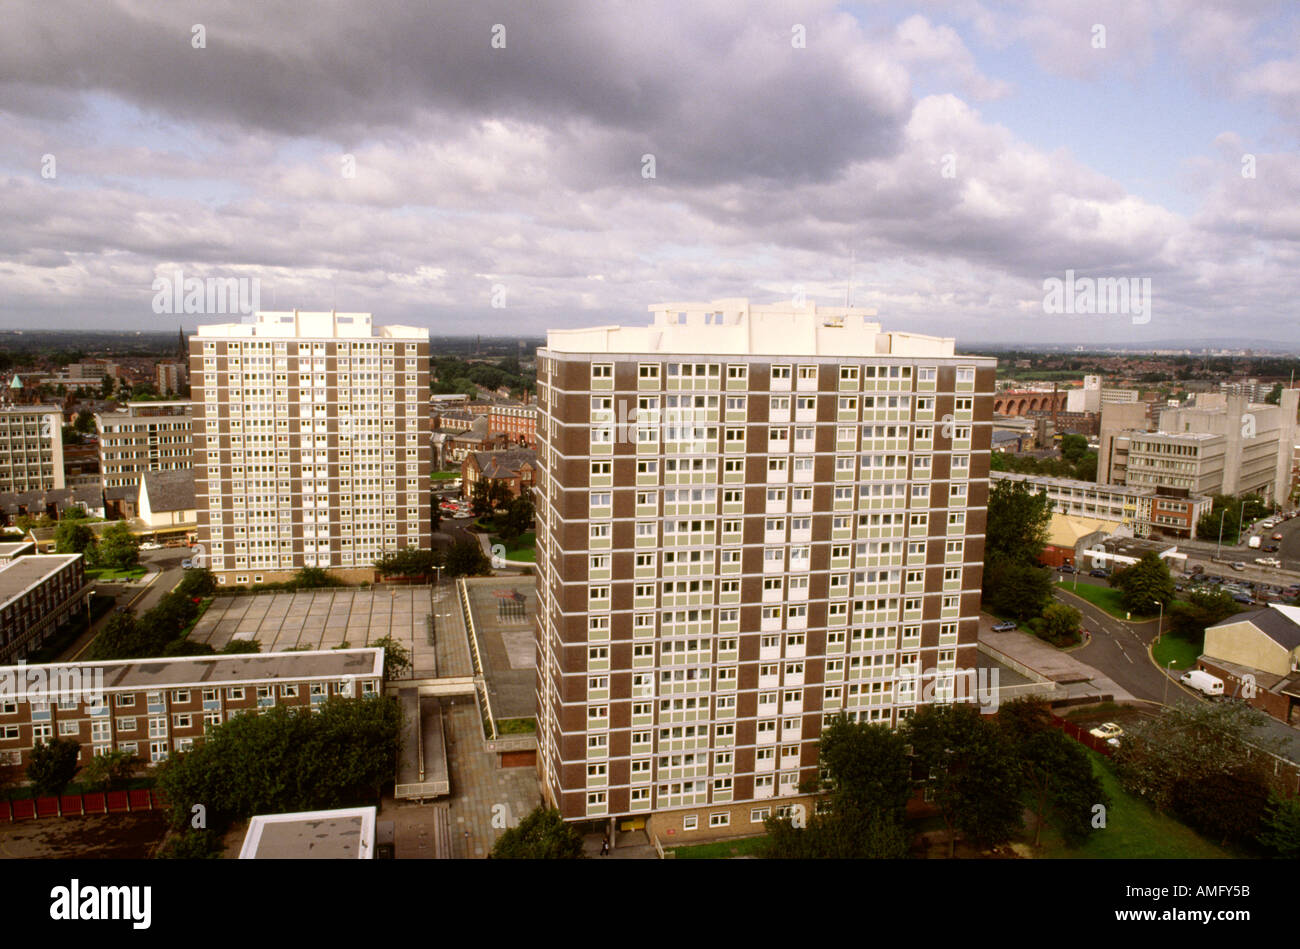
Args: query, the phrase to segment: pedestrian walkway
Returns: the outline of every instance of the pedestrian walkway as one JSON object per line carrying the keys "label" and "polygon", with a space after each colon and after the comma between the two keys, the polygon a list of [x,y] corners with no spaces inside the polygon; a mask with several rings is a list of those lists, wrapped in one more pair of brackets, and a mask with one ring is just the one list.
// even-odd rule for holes
{"label": "pedestrian walkway", "polygon": [[541,801],[541,791],[534,767],[500,767],[498,755],[485,749],[482,722],[477,706],[470,702],[445,706],[444,713],[447,737],[447,751],[451,774],[451,796],[448,801],[451,853],[454,858],[484,858],[507,826],[514,826]]}
{"label": "pedestrian walkway", "polygon": [[982,616],[979,643],[992,651],[996,659],[999,654],[1055,683],[1071,698],[1093,698],[1121,702],[1134,701],[1135,697],[1101,672],[1043,641],[1018,630],[996,633],[987,627]]}

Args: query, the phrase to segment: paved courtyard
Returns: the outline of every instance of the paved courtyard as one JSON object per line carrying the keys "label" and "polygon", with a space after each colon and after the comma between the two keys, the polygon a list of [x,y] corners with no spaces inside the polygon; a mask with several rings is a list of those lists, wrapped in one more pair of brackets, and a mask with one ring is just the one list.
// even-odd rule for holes
{"label": "paved courtyard", "polygon": [[429,586],[325,590],[217,597],[196,625],[189,638],[221,648],[233,639],[260,641],[263,652],[297,649],[332,649],[345,643],[360,648],[389,635],[411,651],[416,675],[434,675],[437,652],[429,634],[431,616],[441,629],[451,620],[456,605],[453,585],[445,583],[439,590]]}

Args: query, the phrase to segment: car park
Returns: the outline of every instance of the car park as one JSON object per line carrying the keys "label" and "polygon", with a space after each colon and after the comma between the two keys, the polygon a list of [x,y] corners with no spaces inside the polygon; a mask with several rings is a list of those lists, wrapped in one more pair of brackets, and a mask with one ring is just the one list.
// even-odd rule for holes
{"label": "car park", "polygon": [[1018,629],[1018,624],[1011,621],[1002,621],[994,624],[992,628],[993,632],[999,632],[1012,631]]}

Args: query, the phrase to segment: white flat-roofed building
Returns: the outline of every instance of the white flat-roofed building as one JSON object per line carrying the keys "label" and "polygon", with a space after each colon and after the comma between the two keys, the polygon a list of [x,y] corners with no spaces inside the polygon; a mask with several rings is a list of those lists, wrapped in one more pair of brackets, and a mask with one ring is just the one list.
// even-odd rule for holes
{"label": "white flat-roofed building", "polygon": [[375,560],[406,547],[429,548],[432,542],[429,482],[432,448],[424,435],[430,427],[428,330],[404,326],[373,326],[370,313],[258,312],[253,322],[200,327],[190,340],[192,393],[195,403],[195,482],[199,536],[219,583],[244,584],[285,580],[304,567],[326,568],[355,581],[372,579]]}
{"label": "white flat-roofed building", "polygon": [[251,818],[239,855],[239,859],[375,859],[376,807],[370,806],[270,815],[258,815]]}

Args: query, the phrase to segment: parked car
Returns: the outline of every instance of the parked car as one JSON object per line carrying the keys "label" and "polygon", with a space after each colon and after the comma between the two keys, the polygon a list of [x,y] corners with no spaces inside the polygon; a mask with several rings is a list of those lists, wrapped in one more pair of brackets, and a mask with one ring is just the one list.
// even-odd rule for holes
{"label": "parked car", "polygon": [[1281,541],[1283,538],[1283,534],[1279,532],[1276,532],[1271,535],[1271,539],[1275,541]]}
{"label": "parked car", "polygon": [[1122,727],[1113,722],[1107,722],[1089,730],[1089,734],[1095,737],[1110,740],[1119,739],[1124,733]]}
{"label": "parked car", "polygon": [[1189,670],[1178,680],[1183,684],[1198,691],[1207,696],[1224,695],[1224,684],[1221,679],[1201,670]]}
{"label": "parked car", "polygon": [[1063,564],[1058,568],[1061,573],[1075,573],[1076,571],[1075,567],[1071,564]]}
{"label": "parked car", "polygon": [[144,551],[162,550],[163,546],[161,543],[153,542],[147,542],[141,544],[138,549]]}
{"label": "parked car", "polygon": [[1093,577],[1107,578],[1110,574],[1107,570],[1100,568],[1093,568],[1088,574]]}
{"label": "parked car", "polygon": [[1262,546],[1262,550],[1266,552],[1277,552],[1280,548],[1278,544],[1272,543],[1267,545]]}
{"label": "parked car", "polygon": [[1238,561],[1231,564],[1231,568],[1234,570],[1241,571],[1246,568],[1246,563]]}
{"label": "parked car", "polygon": [[1011,621],[1004,621],[993,624],[992,631],[999,632],[1012,631],[1018,629],[1018,624]]}
{"label": "parked car", "polygon": [[193,563],[191,559],[184,559],[181,565],[183,569],[189,569],[193,568]]}

